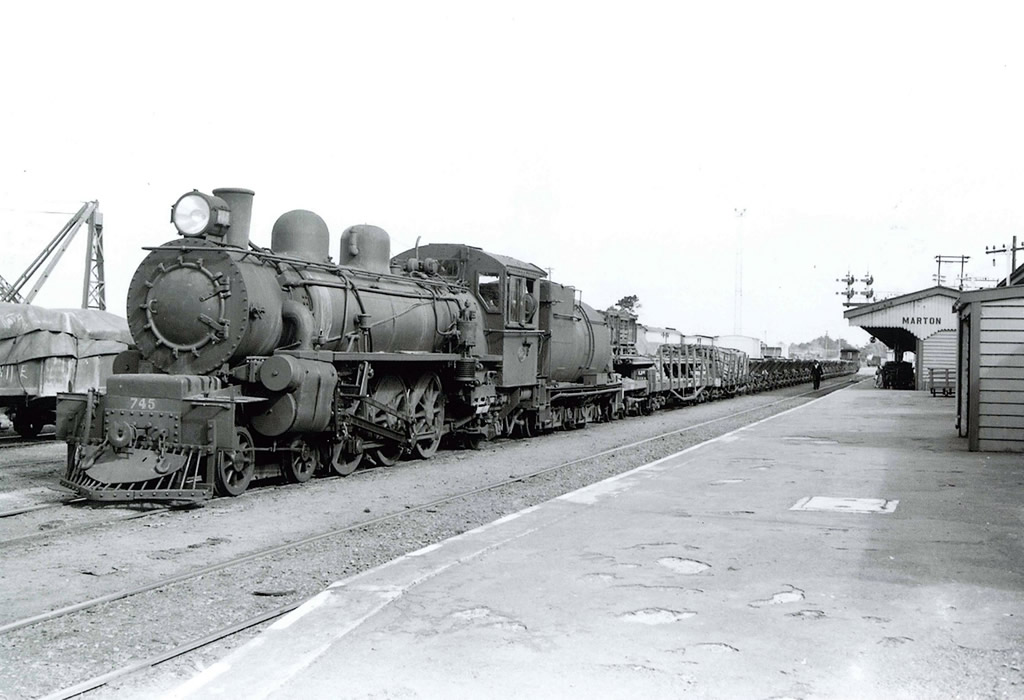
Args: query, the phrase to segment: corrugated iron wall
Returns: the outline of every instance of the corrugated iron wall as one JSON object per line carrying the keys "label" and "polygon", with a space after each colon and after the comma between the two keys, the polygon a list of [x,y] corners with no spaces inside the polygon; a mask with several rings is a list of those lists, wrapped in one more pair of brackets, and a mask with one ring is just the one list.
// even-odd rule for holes
{"label": "corrugated iron wall", "polygon": [[980,334],[979,371],[979,406],[977,426],[970,427],[977,430],[979,448],[983,451],[1024,451],[1024,299],[1003,299],[981,302],[979,325]]}
{"label": "corrugated iron wall", "polygon": [[951,383],[955,383],[957,363],[957,330],[942,330],[930,336],[921,342],[921,353],[919,363],[919,373],[918,389],[930,390],[929,381],[930,376],[929,369],[934,370],[935,378],[944,377],[946,369]]}

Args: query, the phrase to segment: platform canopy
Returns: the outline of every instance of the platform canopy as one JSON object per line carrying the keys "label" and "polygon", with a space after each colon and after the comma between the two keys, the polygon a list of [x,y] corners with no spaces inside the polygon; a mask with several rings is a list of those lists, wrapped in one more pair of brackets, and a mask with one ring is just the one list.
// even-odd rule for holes
{"label": "platform canopy", "polygon": [[920,291],[854,307],[844,312],[844,316],[852,326],[859,326],[890,348],[914,352],[919,341],[924,341],[941,331],[957,331],[957,316],[952,307],[962,292],[943,286],[936,286]]}

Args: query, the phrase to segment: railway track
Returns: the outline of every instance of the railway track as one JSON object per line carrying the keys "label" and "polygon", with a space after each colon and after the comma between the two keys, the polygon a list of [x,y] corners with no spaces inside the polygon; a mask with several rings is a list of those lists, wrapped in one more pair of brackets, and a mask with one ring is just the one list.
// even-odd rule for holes
{"label": "railway track", "polygon": [[31,438],[25,438],[16,433],[4,433],[0,434],[0,449],[7,449],[30,446],[43,443],[49,443],[54,441],[57,434],[53,431],[43,431],[37,437]]}
{"label": "railway track", "polygon": [[[850,385],[843,382],[823,389],[785,397],[741,411],[661,433],[633,442],[472,488],[466,489],[380,516],[360,519],[350,524],[199,568],[18,620],[0,626],[0,635],[8,635],[35,625],[56,624],[66,618],[106,605],[128,600],[155,591],[168,591],[181,584],[204,577],[211,578],[221,573],[277,557],[295,556],[297,552],[345,535],[372,533],[391,524],[471,499],[482,494],[501,491],[518,484],[528,484],[602,458],[642,447],[646,444],[706,428],[754,413],[779,412],[784,404],[811,397],[821,396]],[[288,590],[286,582],[267,594],[268,598],[285,597],[289,600],[283,605],[261,609],[209,631],[139,660],[59,691],[47,697],[66,698],[98,688],[114,680],[199,649],[285,614],[299,605],[320,587],[310,591]],[[230,578],[239,581],[255,580],[252,574],[232,570]],[[405,552],[396,552],[389,558]]]}
{"label": "railway track", "polygon": [[[4,511],[0,511],[0,519],[4,519],[31,512],[86,502],[84,498],[73,498],[66,500],[41,502]],[[4,541],[0,541],[0,545],[4,544]]]}
{"label": "railway track", "polygon": [[[47,538],[53,538],[70,531],[79,532],[95,529],[115,523],[144,518],[169,509],[162,507],[146,511],[126,514],[121,516],[84,524],[77,524],[56,528],[52,528],[0,540],[0,549],[15,545]],[[55,505],[75,505],[85,500],[76,498],[75,500],[62,503]],[[19,514],[45,509],[45,505],[34,509],[26,510]]]}
{"label": "railway track", "polygon": [[[193,505],[175,506],[161,504],[134,504],[132,508],[137,508],[141,505],[145,505],[145,510],[124,514],[109,518],[86,523],[76,523],[30,533],[0,540],[0,549],[12,545],[47,538],[54,538],[71,531],[78,532],[120,522],[142,518],[171,510],[182,510],[194,507]],[[0,512],[0,520],[45,510],[60,508],[67,506],[81,506],[87,503],[87,499],[78,497],[68,499],[43,501]],[[292,484],[283,483],[279,485],[264,485],[259,487],[257,491],[248,491],[236,498],[242,499],[253,498],[255,493],[262,493],[281,488],[295,488]],[[361,468],[356,474],[344,478],[353,478],[381,469],[378,465]],[[321,479],[339,479],[344,477],[334,475],[324,475]]]}

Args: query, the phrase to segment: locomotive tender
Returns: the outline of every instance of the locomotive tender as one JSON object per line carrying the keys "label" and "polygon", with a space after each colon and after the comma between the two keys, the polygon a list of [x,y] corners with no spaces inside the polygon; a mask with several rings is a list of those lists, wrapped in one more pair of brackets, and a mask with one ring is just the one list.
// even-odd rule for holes
{"label": "locomotive tender", "polygon": [[[431,458],[444,438],[472,447],[499,435],[522,436],[652,411],[670,403],[691,403],[810,380],[810,362],[751,359],[739,350],[679,343],[665,344],[653,355],[637,354],[637,316],[616,308],[601,313],[581,302],[574,288],[547,280],[539,267],[463,244],[431,244],[391,256],[388,233],[372,225],[351,226],[342,233],[337,265],[330,259],[328,227],[317,214],[302,209],[285,213],[273,224],[270,249],[249,241],[253,191],[221,188],[208,195],[195,190],[178,198],[170,213],[180,237],[150,250],[130,281],[126,312],[135,347],[118,355],[104,391],[60,394],[57,406],[58,436],[69,444],[64,484],[92,501],[189,501],[242,493],[254,478],[281,475],[293,482],[307,481],[317,470],[349,475],[366,459],[388,467],[404,456]],[[853,369],[826,363],[826,378]]]}
{"label": "locomotive tender", "polygon": [[465,245],[437,244],[391,256],[388,233],[372,225],[351,226],[341,236],[338,265],[330,261],[328,227],[316,213],[297,209],[280,216],[273,226],[269,250],[249,241],[253,192],[242,189],[218,189],[211,196],[195,191],[182,195],[172,207],[171,218],[181,237],[150,250],[131,280],[126,312],[136,348],[119,356],[105,390],[60,395],[57,434],[68,442],[68,467],[61,483],[96,501],[162,500],[189,501],[242,493],[254,477],[282,474],[295,483],[307,480],[321,467],[347,476],[367,457],[385,466],[408,454],[429,459],[446,435],[472,446],[495,436],[579,426],[624,412],[619,377],[610,371],[611,345],[603,316],[577,299],[574,288],[548,281],[539,267]]}

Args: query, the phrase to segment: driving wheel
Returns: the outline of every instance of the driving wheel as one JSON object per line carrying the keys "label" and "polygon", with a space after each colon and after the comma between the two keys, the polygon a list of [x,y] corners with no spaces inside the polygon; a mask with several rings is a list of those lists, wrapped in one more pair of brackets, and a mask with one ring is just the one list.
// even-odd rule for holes
{"label": "driving wheel", "polygon": [[224,451],[216,457],[217,461],[215,472],[215,488],[218,495],[227,496],[238,496],[246,490],[255,473],[255,448],[252,436],[245,428],[237,427],[235,431],[237,438],[238,448],[232,451]]}
{"label": "driving wheel", "polygon": [[440,444],[444,426],[444,398],[440,379],[435,373],[428,373],[418,379],[410,394],[410,404],[412,408],[414,434],[418,436],[412,452],[418,457],[426,460],[435,454]]}
{"label": "driving wheel", "polygon": [[[386,406],[399,415],[407,414],[408,398],[408,393],[405,383],[400,377],[393,375],[387,375],[380,378],[377,382],[372,393],[372,398],[379,403]],[[399,443],[385,440],[385,445],[373,449],[371,453],[374,460],[381,466],[392,466],[400,459],[404,451],[404,446]],[[374,406],[368,406],[368,417],[373,423],[401,433],[403,428],[401,419],[392,412],[382,410]]]}
{"label": "driving wheel", "polygon": [[319,462],[317,451],[311,448],[309,444],[302,438],[297,438],[290,443],[289,450],[283,453],[282,462],[282,471],[289,482],[296,483],[306,482],[313,477]]}

